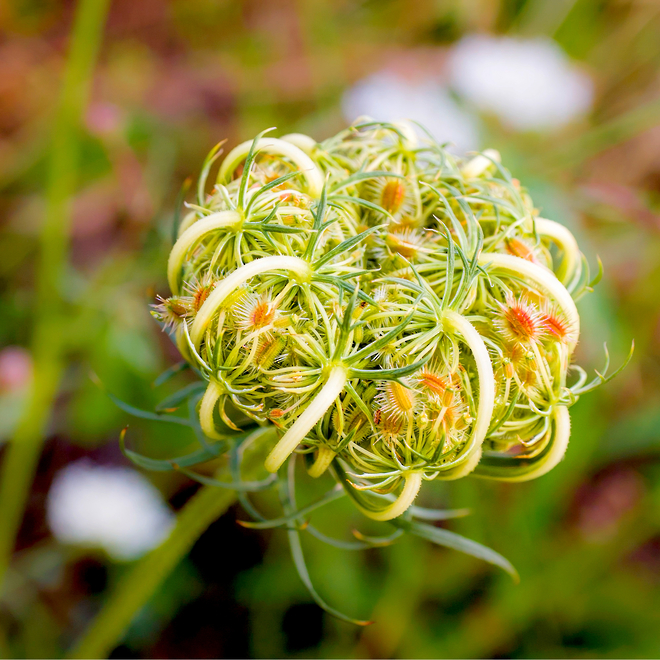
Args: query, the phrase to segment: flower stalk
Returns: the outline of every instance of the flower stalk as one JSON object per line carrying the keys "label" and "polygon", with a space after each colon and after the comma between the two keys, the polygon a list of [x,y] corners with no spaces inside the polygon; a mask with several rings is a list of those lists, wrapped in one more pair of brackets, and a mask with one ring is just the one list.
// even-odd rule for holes
{"label": "flower stalk", "polygon": [[368,517],[374,520],[381,521],[387,521],[398,517],[408,510],[416,498],[421,487],[423,476],[422,472],[411,472],[405,474],[403,478],[404,484],[400,494],[393,503],[378,511],[374,511],[363,507],[359,507],[362,512]]}
{"label": "flower stalk", "polygon": [[445,313],[446,321],[452,329],[460,333],[472,352],[477,367],[479,390],[479,396],[477,410],[477,419],[473,429],[473,434],[466,453],[466,459],[468,463],[471,456],[480,450],[490,425],[493,411],[495,395],[495,382],[491,360],[483,340],[472,324],[464,316],[448,309]]}
{"label": "flower stalk", "polygon": [[318,478],[324,474],[336,456],[336,453],[331,449],[327,447],[321,446],[318,450],[316,458],[312,466],[309,468],[308,473],[312,478]]}
{"label": "flower stalk", "polygon": [[236,227],[243,219],[242,215],[235,211],[221,211],[198,220],[184,231],[180,236],[170,252],[167,271],[168,283],[174,295],[178,295],[181,291],[180,285],[181,271],[186,255],[195,244],[206,235],[219,229]]}
{"label": "flower stalk", "polygon": [[337,366],[332,368],[324,385],[321,390],[292,426],[288,430],[268,456],[265,462],[266,469],[271,472],[276,472],[325,413],[344,388],[347,378],[347,369],[343,366]]}
{"label": "flower stalk", "polygon": [[[206,484],[187,503],[178,515],[176,523],[169,536],[163,543],[141,559],[124,575],[90,626],[67,654],[67,658],[106,658],[120,640],[135,616],[154,594],[165,578],[188,553],[196,541],[213,522],[227,511],[236,500],[238,493],[234,490]],[[244,467],[244,476],[248,479],[258,474],[259,463],[253,454]],[[267,443],[274,433],[272,429],[258,430],[254,435],[256,444]]]}

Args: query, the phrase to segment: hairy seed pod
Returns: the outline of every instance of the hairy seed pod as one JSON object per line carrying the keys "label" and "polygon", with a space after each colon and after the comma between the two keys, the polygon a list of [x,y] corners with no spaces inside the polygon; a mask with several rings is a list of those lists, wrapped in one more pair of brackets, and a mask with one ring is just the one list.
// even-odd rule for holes
{"label": "hairy seed pod", "polygon": [[[568,372],[581,329],[575,299],[590,287],[586,263],[573,236],[562,224],[541,218],[524,188],[501,167],[499,154],[491,149],[470,159],[457,158],[440,145],[419,139],[403,125],[370,122],[353,127],[320,144],[300,134],[278,139],[260,136],[233,149],[221,163],[216,186],[186,216],[167,267],[173,297],[159,298],[153,314],[176,336],[180,350],[209,383],[200,408],[200,426],[212,438],[254,422],[276,426],[278,438],[264,464],[275,473],[297,448],[315,456],[310,475],[319,477],[334,461],[352,477],[341,481],[368,516],[383,521],[404,513],[416,497],[423,479],[456,479],[469,475],[517,481],[544,474],[562,459],[570,430],[568,407],[605,377],[588,385]],[[369,491],[395,494],[394,502],[368,498]],[[207,162],[199,190],[203,191],[215,152]]]}

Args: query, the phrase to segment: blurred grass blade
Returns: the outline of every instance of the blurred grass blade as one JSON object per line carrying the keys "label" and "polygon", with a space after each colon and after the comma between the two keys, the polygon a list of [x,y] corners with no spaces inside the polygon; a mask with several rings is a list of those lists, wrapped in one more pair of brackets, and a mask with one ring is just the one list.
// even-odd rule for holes
{"label": "blurred grass blade", "polygon": [[424,508],[413,505],[409,509],[409,511],[413,517],[420,520],[439,521],[463,517],[470,515],[470,509],[465,508],[461,509],[451,509],[447,510]]}
{"label": "blurred grass blade", "polygon": [[66,340],[68,318],[64,315],[61,288],[67,255],[70,218],[70,200],[75,191],[78,168],[80,132],[108,7],[110,0],[80,0],[77,7],[60,100],[53,125],[47,177],[46,210],[40,237],[40,252],[37,270],[35,325],[31,341],[35,376],[32,382],[27,404],[3,461],[0,482],[0,586],[9,564],[17,532],[22,519],[28,492],[32,482],[41,450],[43,436],[64,368],[63,346]]}
{"label": "blurred grass blade", "polygon": [[[236,501],[236,492],[205,485],[191,498],[178,515],[176,525],[166,540],[135,564],[121,579],[97,616],[82,637],[66,656],[70,658],[105,658],[116,647],[136,614],[149,600],[179,562],[185,557],[202,533]],[[255,476],[262,467],[258,453],[248,459],[245,469],[247,477]],[[269,442],[272,438],[259,428],[254,434],[263,442]]]}

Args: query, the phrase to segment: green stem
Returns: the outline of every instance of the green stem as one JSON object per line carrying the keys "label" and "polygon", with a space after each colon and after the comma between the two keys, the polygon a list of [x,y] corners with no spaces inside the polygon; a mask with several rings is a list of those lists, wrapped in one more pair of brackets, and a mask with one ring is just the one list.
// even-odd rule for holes
{"label": "green stem", "polygon": [[108,6],[108,0],[81,0],[77,9],[60,101],[53,127],[46,196],[46,211],[40,239],[40,257],[37,269],[36,321],[32,341],[34,376],[27,403],[5,455],[0,478],[0,586],[7,570],[40,453],[45,430],[64,366],[63,348],[65,337],[62,295],[60,289],[67,256],[70,215],[69,201],[75,191],[79,146],[79,133]]}
{"label": "green stem", "polygon": [[266,458],[265,465],[266,469],[271,472],[276,472],[326,412],[343,390],[348,376],[346,369],[342,366],[335,366],[329,374],[326,382],[320,391],[284,435]]}
{"label": "green stem", "polygon": [[80,640],[68,654],[68,658],[105,658],[117,644],[128,627],[136,613],[145,605],[160,585],[191,548],[204,531],[233,504],[236,498],[236,492],[212,486],[204,486],[188,503],[179,516],[177,523],[171,534],[165,542],[138,562],[121,580],[99,614]]}
{"label": "green stem", "polygon": [[386,521],[391,520],[405,513],[412,504],[419,493],[423,478],[422,472],[412,472],[404,474],[404,487],[396,500],[388,506],[378,511],[374,511],[357,505],[364,515],[378,521]]}
{"label": "green stem", "polygon": [[228,210],[218,212],[197,221],[182,232],[172,249],[169,256],[167,274],[169,286],[173,294],[178,296],[181,292],[180,279],[181,269],[187,254],[194,245],[207,234],[220,229],[236,226],[243,220],[243,216],[235,211]]}
{"label": "green stem", "polygon": [[476,364],[479,383],[479,397],[477,407],[477,417],[472,434],[466,460],[462,462],[457,474],[455,468],[448,471],[446,478],[451,479],[459,478],[465,475],[464,468],[469,465],[472,470],[476,464],[471,458],[478,453],[485,439],[492,419],[495,396],[495,382],[492,365],[488,351],[480,335],[471,323],[462,315],[451,310],[445,310],[445,319],[449,327],[459,333],[472,352]]}
{"label": "green stem", "polygon": [[[160,545],[140,560],[123,576],[97,616],[81,638],[67,654],[67,658],[105,658],[119,642],[138,611],[146,604],[169,574],[188,553],[196,541],[211,524],[227,511],[237,498],[235,491],[208,485],[201,488],[179,513],[176,524],[168,538]],[[272,440],[274,428],[258,429],[254,450],[246,457],[243,477],[247,482],[254,477],[261,464],[260,446]]]}
{"label": "green stem", "polygon": [[320,446],[318,450],[316,459],[315,461],[308,471],[309,475],[314,478],[318,478],[324,474],[334,459],[336,454],[333,450],[327,447]]}

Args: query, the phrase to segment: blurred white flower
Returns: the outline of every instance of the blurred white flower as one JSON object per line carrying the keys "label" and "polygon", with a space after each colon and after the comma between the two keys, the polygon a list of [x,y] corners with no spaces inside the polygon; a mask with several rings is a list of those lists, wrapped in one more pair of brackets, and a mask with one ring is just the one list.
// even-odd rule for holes
{"label": "blurred white flower", "polygon": [[366,115],[376,120],[390,122],[407,119],[419,122],[440,142],[449,142],[454,145],[454,150],[460,153],[476,149],[479,145],[478,128],[475,118],[467,112],[461,109],[440,83],[433,79],[407,80],[396,74],[388,71],[381,71],[357,83],[345,92],[341,102],[344,118],[350,123],[360,116]]}
{"label": "blurred white flower", "polygon": [[593,101],[593,82],[588,75],[574,67],[562,49],[554,42],[546,38],[520,39],[482,35],[471,35],[465,37],[454,46],[449,58],[448,73],[451,87],[481,110],[495,113],[505,125],[518,130],[538,130],[559,128],[588,111]]}
{"label": "blurred white flower", "polygon": [[163,501],[159,492],[149,481],[136,471],[125,467],[99,466],[84,458],[67,466],[56,475],[48,496],[47,507],[47,521],[54,535],[62,543],[103,549],[115,560],[134,560],[159,544],[168,534],[174,522],[174,515]]}

